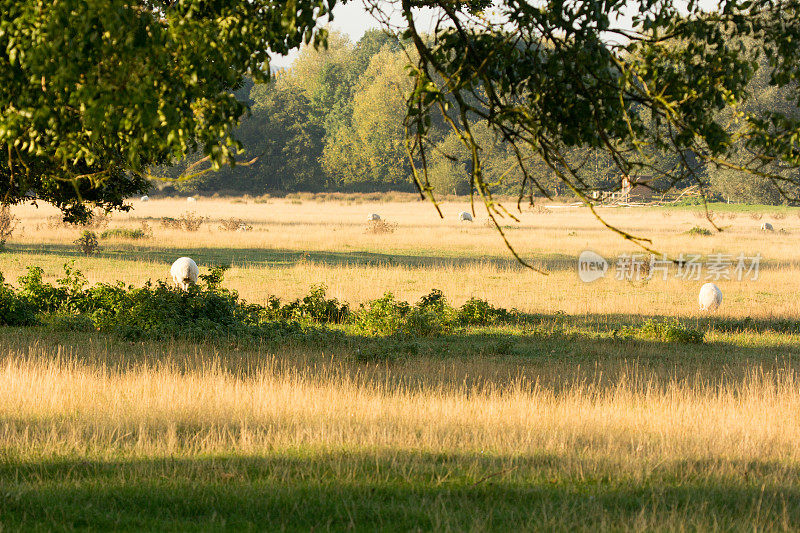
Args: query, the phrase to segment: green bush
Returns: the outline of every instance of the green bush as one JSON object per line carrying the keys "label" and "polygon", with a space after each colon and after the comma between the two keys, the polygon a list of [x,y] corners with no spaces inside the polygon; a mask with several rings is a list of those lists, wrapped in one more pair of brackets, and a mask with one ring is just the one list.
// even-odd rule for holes
{"label": "green bush", "polygon": [[0,274],[0,325],[7,326],[28,326],[36,324],[36,308],[25,299],[13,291],[13,289],[5,283],[2,274]]}
{"label": "green bush", "polygon": [[689,235],[704,236],[711,236],[712,232],[706,228],[695,226],[690,229],[685,233]]}
{"label": "green bush", "polygon": [[507,310],[503,308],[496,308],[484,300],[473,297],[463,304],[458,312],[458,320],[461,325],[468,326],[484,326],[507,320],[511,317],[511,313]]}
{"label": "green bush", "polygon": [[151,236],[142,228],[130,229],[132,228],[116,228],[102,232],[100,238],[116,238],[139,239],[144,239]]}
{"label": "green bush", "polygon": [[694,343],[697,344],[704,342],[704,333],[689,327],[683,324],[676,319],[659,321],[653,319],[649,319],[639,326],[625,326],[622,331],[624,337],[635,337],[662,342]]}
{"label": "green bush", "polygon": [[[29,266],[27,274],[19,278],[20,289],[16,291],[0,277],[0,325],[25,326],[42,323],[47,327],[62,331],[99,331],[111,333],[128,340],[183,338],[196,340],[215,339],[262,339],[330,342],[331,338],[344,333],[329,330],[325,324],[342,323],[346,332],[370,336],[397,336],[393,343],[413,342],[414,337],[433,337],[452,334],[465,327],[491,325],[514,320],[520,323],[526,318],[517,312],[494,307],[484,300],[473,298],[457,309],[449,305],[442,292],[434,288],[414,305],[398,300],[389,292],[351,312],[346,304],[327,297],[325,285],[313,286],[307,296],[285,305],[275,296],[270,297],[266,306],[248,303],[240,299],[238,293],[221,287],[226,267],[215,267],[199,277],[201,282],[185,291],[174,288],[161,281],[138,287],[101,283],[90,286],[81,272],[70,261],[64,265],[64,274],[53,284],[44,282],[42,268]],[[666,342],[703,343],[704,334],[675,320],[659,321],[650,319],[638,326],[626,326],[614,333],[616,338],[637,338]],[[383,343],[378,347],[367,347],[354,357],[361,360],[390,360],[394,349]],[[514,344],[501,344],[492,353],[513,353]]]}
{"label": "green bush", "polygon": [[326,298],[327,287],[323,284],[311,287],[309,294],[302,299],[298,299],[286,305],[281,305],[280,299],[274,295],[270,297],[267,307],[263,308],[261,312],[265,318],[274,320],[281,319],[306,319],[326,323],[342,323],[347,320],[350,314],[349,305],[340,303],[336,298],[330,299]]}
{"label": "green bush", "polygon": [[362,304],[360,310],[354,316],[352,321],[356,329],[367,335],[394,335],[401,331],[406,316],[410,310],[409,303],[396,300],[392,292],[386,292],[381,298]]}
{"label": "green bush", "polygon": [[351,321],[359,332],[369,335],[378,335],[387,336],[400,334],[424,337],[438,336],[453,332],[458,323],[457,313],[452,307],[448,305],[441,291],[434,288],[428,295],[423,296],[419,302],[413,307],[406,302],[396,300],[393,294],[389,292],[385,293],[383,297],[361,306],[360,310],[356,313]]}
{"label": "green bush", "polygon": [[433,288],[430,293],[422,297],[406,316],[402,329],[403,333],[423,337],[428,337],[444,335],[452,332],[457,323],[457,313],[447,302],[441,290]]}

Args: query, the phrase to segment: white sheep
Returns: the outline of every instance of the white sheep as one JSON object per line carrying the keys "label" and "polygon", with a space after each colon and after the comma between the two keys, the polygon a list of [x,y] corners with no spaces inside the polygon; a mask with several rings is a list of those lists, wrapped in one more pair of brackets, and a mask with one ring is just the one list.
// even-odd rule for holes
{"label": "white sheep", "polygon": [[464,211],[463,211],[459,213],[459,220],[463,222],[466,221],[472,222],[473,220],[471,213]]}
{"label": "white sheep", "polygon": [[172,264],[170,271],[172,277],[175,284],[185,290],[187,290],[191,284],[196,284],[198,279],[199,271],[197,264],[190,258],[186,257],[181,257]]}
{"label": "white sheep", "polygon": [[143,195],[140,200],[141,202],[145,202],[149,201],[149,197],[147,195]]}
{"label": "white sheep", "polygon": [[761,231],[773,231],[774,228],[773,227],[771,223],[767,222],[763,222],[760,227]]}
{"label": "white sheep", "polygon": [[705,283],[700,290],[698,300],[701,310],[706,311],[716,310],[722,303],[723,297],[721,290],[713,283]]}
{"label": "white sheep", "polygon": [[196,199],[193,197],[188,197],[187,200],[187,202],[196,202]]}
{"label": "white sheep", "polygon": [[377,213],[373,213],[368,216],[368,221],[380,221],[381,219],[380,215],[376,214]]}

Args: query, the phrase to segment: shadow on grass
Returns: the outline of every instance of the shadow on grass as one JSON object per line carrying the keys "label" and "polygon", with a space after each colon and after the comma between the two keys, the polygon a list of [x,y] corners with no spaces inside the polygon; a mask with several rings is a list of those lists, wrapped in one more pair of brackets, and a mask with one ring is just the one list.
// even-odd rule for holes
{"label": "shadow on grass", "polygon": [[616,387],[622,379],[631,387],[667,386],[678,381],[690,385],[710,382],[738,387],[751,382],[756,374],[777,377],[787,372],[800,373],[800,342],[778,338],[768,344],[721,342],[692,344],[635,338],[616,338],[606,332],[561,329],[558,325],[544,324],[534,329],[476,329],[435,337],[396,336],[374,337],[318,326],[318,334],[281,339],[222,337],[201,341],[177,340],[128,342],[109,334],[59,330],[48,327],[6,328],[0,339],[0,349],[30,360],[52,361],[73,360],[88,366],[125,372],[132,368],[165,366],[188,372],[205,372],[211,364],[244,378],[268,369],[279,372],[298,372],[312,378],[331,379],[331,375],[344,375],[359,382],[408,388],[476,390],[510,387],[537,387],[557,393],[570,390],[578,382],[603,390]]}
{"label": "shadow on grass", "polygon": [[[265,248],[184,248],[167,250],[143,246],[129,245],[104,250],[94,256],[98,258],[170,263],[182,255],[190,256],[200,265],[234,264],[239,265],[258,265],[274,267],[292,265],[303,262],[310,262],[333,266],[400,266],[418,269],[437,267],[466,267],[474,265],[493,265],[498,268],[526,272],[530,272],[512,258],[482,258],[439,255],[410,255],[399,253],[382,253],[362,251],[343,252],[323,251],[313,251],[305,252],[296,250]],[[67,258],[84,256],[74,246],[59,244],[35,245],[9,244],[8,252],[63,256]],[[575,271],[577,263],[576,257],[560,254],[547,254],[533,259],[534,263],[550,271]]]}
{"label": "shadow on grass", "polygon": [[534,455],[508,457],[486,454],[436,453],[390,450],[331,452],[297,450],[293,452],[268,452],[262,455],[186,458],[179,457],[123,460],[73,459],[18,461],[9,457],[0,463],[0,521],[6,528],[60,530],[79,528],[101,529],[195,530],[246,529],[271,530],[487,530],[510,531],[528,530],[669,529],[764,529],[800,527],[800,472],[796,467],[766,462],[742,463],[726,459],[656,464],[644,477],[613,465],[572,456]]}
{"label": "shadow on grass", "polygon": [[[800,320],[783,317],[761,318],[746,317],[742,318],[705,316],[701,317],[682,317],[678,319],[681,323],[703,331],[714,331],[726,333],[759,333],[800,334]],[[528,314],[522,317],[522,322],[537,323],[547,322],[554,323],[560,322],[577,328],[607,330],[621,327],[627,325],[635,325],[640,324],[647,320],[654,320],[662,322],[676,320],[675,316],[655,314],[640,315],[617,313],[568,315],[558,314]]]}

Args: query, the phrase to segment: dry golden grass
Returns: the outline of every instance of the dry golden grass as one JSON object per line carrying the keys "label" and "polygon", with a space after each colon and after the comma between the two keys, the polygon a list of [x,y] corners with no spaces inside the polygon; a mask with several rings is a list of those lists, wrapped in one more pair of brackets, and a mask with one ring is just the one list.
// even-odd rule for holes
{"label": "dry golden grass", "polygon": [[[78,229],[48,227],[49,209],[15,208],[22,225],[0,257],[0,272],[12,282],[29,265],[43,265],[48,279],[58,277],[63,261],[71,257],[91,281],[167,279],[170,261],[185,254],[201,265],[232,264],[224,283],[251,301],[264,302],[271,293],[288,300],[306,293],[312,284],[327,283],[331,295],[355,305],[388,291],[412,301],[436,287],[457,305],[474,295],[501,306],[572,320],[588,314],[595,321],[575,335],[528,336],[518,331],[442,341],[420,355],[382,364],[354,363],[349,339],[336,346],[270,345],[242,349],[215,344],[131,344],[87,334],[9,330],[0,343],[0,491],[10,496],[0,506],[15,526],[52,527],[75,515],[106,528],[192,529],[197,512],[209,519],[198,527],[272,529],[288,523],[302,529],[550,529],[559,530],[792,529],[800,527],[800,454],[798,334],[787,327],[798,320],[796,237],[800,220],[792,215],[775,223],[787,232],[762,233],[758,221],[740,216],[721,234],[697,238],[684,232],[703,222],[688,211],[606,210],[610,221],[654,239],[654,247],[674,257],[681,253],[760,253],[764,259],[759,281],[719,281],[726,299],[716,318],[753,318],[785,329],[711,330],[705,345],[691,346],[594,338],[588,329],[644,316],[701,317],[695,300],[699,283],[676,280],[629,283],[608,279],[586,285],[576,278],[576,257],[587,248],[609,257],[636,250],[578,208],[553,208],[550,213],[523,212],[507,232],[519,252],[551,271],[546,277],[516,265],[480,214],[472,225],[456,221],[465,204],[443,203],[446,220],[439,220],[430,204],[410,202],[381,204],[269,199],[268,203],[201,199],[193,205],[176,199],[135,202],[132,213],[114,215],[109,227],[137,227],[144,219],[153,226],[151,240],[106,240],[98,257],[76,256],[71,245]],[[157,219],[190,210],[211,219],[196,232],[163,229]],[[371,211],[398,226],[392,234],[374,235],[364,232]],[[485,346],[507,341],[536,348],[504,356]],[[253,231],[219,231],[220,220],[241,217]],[[129,515],[119,509],[117,493],[128,494]],[[39,511],[47,522],[31,519]]]}
{"label": "dry golden grass", "polygon": [[379,372],[367,372],[352,365],[319,362],[311,367],[281,371],[273,356],[266,356],[264,362],[243,376],[224,369],[211,357],[200,367],[187,371],[164,365],[136,365],[123,371],[79,361],[77,348],[63,350],[54,361],[48,351],[6,351],[0,369],[0,421],[0,440],[6,449],[53,453],[85,453],[90,450],[124,451],[142,454],[253,453],[291,447],[353,448],[466,452],[483,452],[504,455],[540,453],[601,458],[633,471],[649,463],[722,458],[731,461],[778,461],[795,465],[800,457],[796,443],[800,438],[798,376],[790,367],[765,373],[751,371],[735,383],[721,383],[701,375],[675,376],[661,383],[631,366],[620,369],[609,383],[576,381],[557,393],[523,375],[501,383],[486,382],[468,387],[453,381],[447,365],[431,365],[421,387],[397,385],[389,369],[382,383]]}
{"label": "dry golden grass", "polygon": [[[114,215],[110,227],[138,227],[142,219],[150,222],[155,236],[147,241],[105,240],[100,256],[74,259],[92,282],[121,280],[138,285],[149,279],[168,279],[169,262],[182,255],[191,255],[201,267],[213,264],[231,264],[225,283],[249,301],[265,302],[271,293],[290,298],[306,294],[311,284],[326,283],[332,296],[356,304],[379,297],[389,289],[402,299],[415,300],[435,287],[441,289],[456,305],[475,295],[502,306],[529,312],[697,316],[696,293],[704,280],[689,282],[676,280],[630,283],[607,279],[588,285],[579,282],[576,275],[576,257],[585,249],[593,249],[608,258],[642,251],[602,227],[584,208],[551,208],[549,215],[525,210],[519,224],[509,221],[508,235],[519,253],[551,272],[546,277],[520,267],[510,256],[495,231],[486,226],[484,213],[472,224],[457,221],[457,213],[469,206],[464,203],[442,203],[445,220],[439,219],[432,205],[424,202],[366,203],[355,205],[333,201],[323,203],[273,198],[264,203],[226,199],[201,199],[191,205],[182,200],[133,201],[134,211]],[[800,316],[800,301],[793,296],[800,262],[796,253],[796,235],[800,234],[800,219],[791,215],[778,223],[787,233],[761,233],[758,222],[745,218],[720,221],[726,231],[706,237],[685,234],[694,225],[709,225],[688,211],[676,211],[667,219],[656,209],[604,209],[607,220],[635,233],[652,238],[654,248],[676,259],[680,253],[762,254],[762,277],[756,282],[718,281],[726,298],[720,316],[775,318]],[[0,255],[0,269],[9,281],[17,278],[31,263],[43,266],[49,279],[57,277],[79,229],[49,227],[46,220],[56,214],[54,209],[19,206],[13,212],[22,222],[10,245],[13,253]],[[157,222],[163,216],[177,217],[189,210],[211,219],[196,232],[164,229]],[[394,233],[378,235],[365,233],[367,215],[373,211],[398,227]],[[254,227],[252,232],[219,231],[220,221],[236,216]]]}

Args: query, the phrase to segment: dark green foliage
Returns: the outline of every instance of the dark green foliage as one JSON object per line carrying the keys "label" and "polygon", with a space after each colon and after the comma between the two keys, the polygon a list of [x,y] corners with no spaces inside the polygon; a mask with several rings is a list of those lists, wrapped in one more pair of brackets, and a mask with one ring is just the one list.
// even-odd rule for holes
{"label": "dark green foliage", "polygon": [[[112,333],[128,340],[183,338],[197,340],[226,339],[256,339],[314,341],[318,339],[329,341],[344,332],[366,337],[396,337],[396,342],[405,343],[402,353],[411,353],[418,348],[412,339],[446,337],[488,326],[526,325],[525,335],[531,339],[548,338],[557,335],[567,338],[561,327],[562,315],[555,314],[551,326],[542,326],[542,318],[492,306],[484,300],[472,298],[458,308],[450,306],[441,290],[433,289],[413,305],[399,300],[390,292],[351,311],[348,305],[327,297],[325,284],[312,286],[308,295],[283,305],[277,296],[271,296],[266,306],[249,303],[240,299],[238,293],[221,287],[226,267],[218,266],[199,276],[201,282],[185,291],[174,288],[161,281],[139,287],[102,283],[90,286],[81,272],[71,262],[64,265],[64,274],[54,284],[42,282],[42,268],[29,266],[28,273],[20,278],[18,292],[0,280],[0,325],[34,325],[38,319],[50,328],[65,331],[99,331]],[[704,334],[677,321],[651,320],[637,326],[625,326],[613,332],[615,338],[655,340],[661,342],[702,343]],[[365,348],[356,354],[365,360],[385,360],[391,351],[383,341],[377,349]],[[512,344],[496,348],[493,353],[512,353],[516,348]]]}
{"label": "dark green foliage", "polygon": [[306,319],[326,323],[342,323],[350,316],[349,305],[340,303],[336,298],[327,299],[326,295],[327,287],[323,284],[312,287],[308,295],[282,306],[279,298],[271,295],[267,307],[262,310],[263,315],[275,319]]}
{"label": "dark green foliage", "polygon": [[12,288],[5,283],[2,274],[0,274],[0,325],[5,326],[28,326],[36,323],[36,308],[25,299],[18,294],[14,292]]}
{"label": "dark green foliage", "polygon": [[304,0],[288,8],[283,1],[247,0],[216,2],[197,0],[132,2],[128,0],[42,2],[38,0],[0,0],[0,149],[0,196],[13,205],[31,196],[58,206],[68,219],[79,220],[88,217],[91,205],[123,210],[125,198],[149,189],[144,176],[151,165],[168,163],[200,149],[214,168],[232,161],[240,146],[230,133],[247,110],[234,93],[248,75],[263,83],[270,78],[270,54],[285,54],[304,43],[322,45],[328,32],[316,24],[332,6],[323,0]]}
{"label": "dark green foliage", "polygon": [[93,320],[89,316],[82,314],[74,314],[62,312],[59,312],[43,316],[42,322],[47,327],[57,331],[67,331],[90,332],[96,329]]}
{"label": "dark green foliage", "polygon": [[458,318],[460,323],[466,326],[483,326],[492,324],[498,322],[507,320],[513,315],[509,311],[503,308],[498,308],[493,306],[484,300],[472,297],[459,308]]}
{"label": "dark green foliage", "polygon": [[272,297],[267,307],[247,303],[239,298],[238,294],[221,287],[226,267],[218,266],[199,276],[201,283],[185,291],[175,289],[161,281],[138,288],[120,283],[112,284],[100,283],[89,287],[84,275],[75,268],[72,262],[64,265],[64,275],[53,284],[42,282],[43,269],[29,266],[27,274],[19,279],[20,289],[17,293],[7,285],[0,285],[0,315],[5,325],[29,325],[35,322],[36,313],[40,313],[46,325],[58,330],[79,331],[95,329],[116,334],[127,340],[181,338],[198,339],[231,338],[259,338],[278,339],[295,337],[306,341],[327,334],[312,323],[340,323],[349,315],[348,307],[333,299],[325,298],[325,285],[313,287],[309,296],[282,307],[278,298]]}

